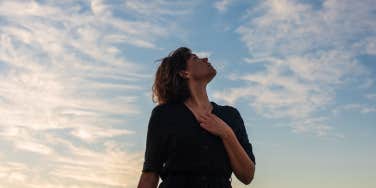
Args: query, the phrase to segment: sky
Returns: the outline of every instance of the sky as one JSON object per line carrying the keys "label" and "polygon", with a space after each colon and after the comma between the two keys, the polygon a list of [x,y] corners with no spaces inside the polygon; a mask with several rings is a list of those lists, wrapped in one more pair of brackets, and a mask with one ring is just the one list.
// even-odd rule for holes
{"label": "sky", "polygon": [[153,106],[151,89],[159,59],[180,46],[187,46],[201,57],[208,57],[210,62],[217,70],[217,74],[207,87],[209,100],[221,105],[231,105],[238,109],[244,121],[257,163],[254,180],[247,187],[233,177],[233,187],[280,188],[334,188],[376,188],[376,76],[376,0],[265,0],[253,1],[231,0],[210,1],[122,0],[104,1],[98,0],[34,1],[0,0],[0,188],[136,188],[141,172],[145,149],[147,125]]}

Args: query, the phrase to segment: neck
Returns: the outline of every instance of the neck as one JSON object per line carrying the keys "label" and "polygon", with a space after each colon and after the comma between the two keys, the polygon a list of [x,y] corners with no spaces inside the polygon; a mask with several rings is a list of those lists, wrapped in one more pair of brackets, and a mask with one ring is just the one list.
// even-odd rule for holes
{"label": "neck", "polygon": [[195,82],[192,82],[188,84],[190,89],[191,95],[185,102],[185,104],[187,104],[192,107],[198,109],[202,109],[206,110],[211,108],[211,105],[207,95],[206,86],[206,84],[199,83]]}

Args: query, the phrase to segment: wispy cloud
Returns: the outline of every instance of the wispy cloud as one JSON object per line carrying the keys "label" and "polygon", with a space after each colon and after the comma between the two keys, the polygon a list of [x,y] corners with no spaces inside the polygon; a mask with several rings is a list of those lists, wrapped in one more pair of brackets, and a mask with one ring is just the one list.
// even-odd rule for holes
{"label": "wispy cloud", "polygon": [[117,136],[131,134],[135,132],[133,131],[123,130],[111,129],[107,129],[96,127],[84,127],[82,128],[73,130],[71,133],[75,136],[86,141],[90,142],[95,140],[99,138],[105,138]]}
{"label": "wispy cloud", "polygon": [[25,173],[26,169],[27,171],[27,166],[21,163],[9,162],[4,162],[3,159],[1,163],[0,161],[0,177],[1,179],[5,179],[7,180],[6,182],[2,182],[2,185],[8,185],[14,183],[18,183],[23,182],[26,180],[27,176]]}
{"label": "wispy cloud", "polygon": [[[136,182],[134,180],[138,174],[142,164],[143,152],[126,152],[123,144],[114,141],[108,140],[91,145],[81,145],[77,144],[71,140],[61,137],[59,132],[54,133],[47,131],[38,131],[23,127],[6,129],[1,131],[2,142],[9,141],[13,142],[17,139],[14,144],[17,150],[9,152],[6,157],[2,157],[2,161],[7,161],[0,164],[1,172],[6,173],[0,177],[6,185],[16,185],[19,183],[30,185],[30,187],[47,184],[64,187],[72,184],[85,186],[90,185],[97,187],[105,186],[112,187],[134,187]],[[15,156],[24,155],[27,154],[29,162],[11,162],[20,158]],[[59,181],[59,179],[65,179],[65,181]],[[35,154],[38,158],[34,158]]]}
{"label": "wispy cloud", "polygon": [[243,41],[248,48],[252,57],[244,58],[247,63],[264,65],[264,70],[258,70],[252,73],[243,75],[235,74],[229,75],[229,79],[246,81],[244,86],[240,88],[232,88],[215,93],[215,97],[223,99],[230,103],[234,103],[241,98],[247,99],[252,107],[260,114],[270,118],[290,118],[292,122],[301,123],[300,125],[291,127],[298,132],[316,132],[319,136],[333,129],[323,121],[317,124],[309,123],[302,123],[305,119],[322,119],[314,113],[334,103],[330,102],[335,100],[335,95],[338,88],[344,87],[349,80],[373,80],[368,72],[356,58],[365,53],[373,54],[373,49],[376,26],[373,13],[375,9],[370,1],[355,2],[351,1],[324,1],[319,8],[314,8],[311,4],[290,0],[279,1],[275,0],[260,1],[258,6],[250,8],[248,12],[244,17],[244,24],[237,29]]}
{"label": "wispy cloud", "polygon": [[150,1],[138,0],[129,0],[124,2],[124,4],[126,8],[139,16],[143,16],[141,17],[144,18],[150,19],[150,16],[161,19],[166,18],[166,16],[178,16],[187,15],[191,13],[193,8],[198,4],[194,1],[189,2],[187,1],[172,1],[174,2],[163,0]]}
{"label": "wispy cloud", "polygon": [[334,109],[332,111],[333,114],[337,115],[342,112],[345,111],[351,111],[360,113],[364,114],[371,113],[375,113],[376,111],[376,106],[373,106],[369,104],[358,104],[354,103],[352,104],[347,104],[338,106]]}
{"label": "wispy cloud", "polygon": [[198,57],[202,58],[206,57],[209,58],[211,56],[212,52],[206,51],[201,51],[197,52],[192,52],[195,53]]}
{"label": "wispy cloud", "polygon": [[[129,59],[129,53],[123,49],[128,47],[144,50],[158,50],[157,41],[172,36],[177,36],[178,25],[176,17],[189,14],[194,3],[177,2],[172,4],[162,1],[141,4],[137,1],[127,1],[120,4],[108,1],[83,1],[42,2],[34,1],[0,1],[0,114],[0,130],[1,140],[5,148],[11,148],[0,164],[0,180],[5,187],[81,187],[135,187],[137,176],[140,170],[143,153],[137,152],[130,152],[117,140],[135,134],[135,130],[129,130],[130,124],[124,117],[138,116],[142,111],[137,103],[141,100],[140,94],[151,90],[139,84],[152,77],[145,66]],[[123,14],[134,14],[125,18]],[[18,164],[23,166],[15,171]],[[151,16],[159,19],[146,19]],[[27,160],[21,156],[30,156]]]}
{"label": "wispy cloud", "polygon": [[235,0],[219,0],[221,1],[216,1],[213,6],[220,12],[224,12],[228,9],[229,5]]}
{"label": "wispy cloud", "polygon": [[376,94],[374,93],[369,93],[371,94],[366,94],[365,97],[371,100],[376,100]]}

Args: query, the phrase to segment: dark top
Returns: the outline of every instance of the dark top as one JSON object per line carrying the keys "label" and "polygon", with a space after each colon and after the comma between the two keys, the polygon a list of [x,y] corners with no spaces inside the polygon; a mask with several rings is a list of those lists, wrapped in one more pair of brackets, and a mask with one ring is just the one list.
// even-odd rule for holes
{"label": "dark top", "polygon": [[[195,188],[205,187],[226,188],[231,187],[230,179],[232,171],[229,159],[222,141],[219,137],[212,134],[200,127],[199,123],[190,109],[183,103],[168,104],[162,104],[155,106],[151,113],[148,126],[145,156],[142,172],[155,172],[159,174],[162,180],[158,188],[173,188],[177,187],[182,188],[194,187]],[[231,106],[222,106],[212,102],[213,108],[212,112],[228,124],[233,130],[240,143],[252,161],[256,164],[254,155],[252,151],[252,146],[248,139],[247,133],[241,116],[238,110]]]}

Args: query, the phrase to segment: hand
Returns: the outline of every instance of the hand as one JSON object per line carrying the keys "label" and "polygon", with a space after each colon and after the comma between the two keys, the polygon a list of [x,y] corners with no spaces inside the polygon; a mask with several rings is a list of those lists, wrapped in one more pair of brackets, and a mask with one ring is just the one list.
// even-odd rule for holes
{"label": "hand", "polygon": [[198,115],[198,120],[200,124],[200,126],[212,134],[213,134],[222,138],[228,134],[228,131],[232,131],[231,127],[225,122],[217,116],[214,114],[207,112],[209,113]]}

